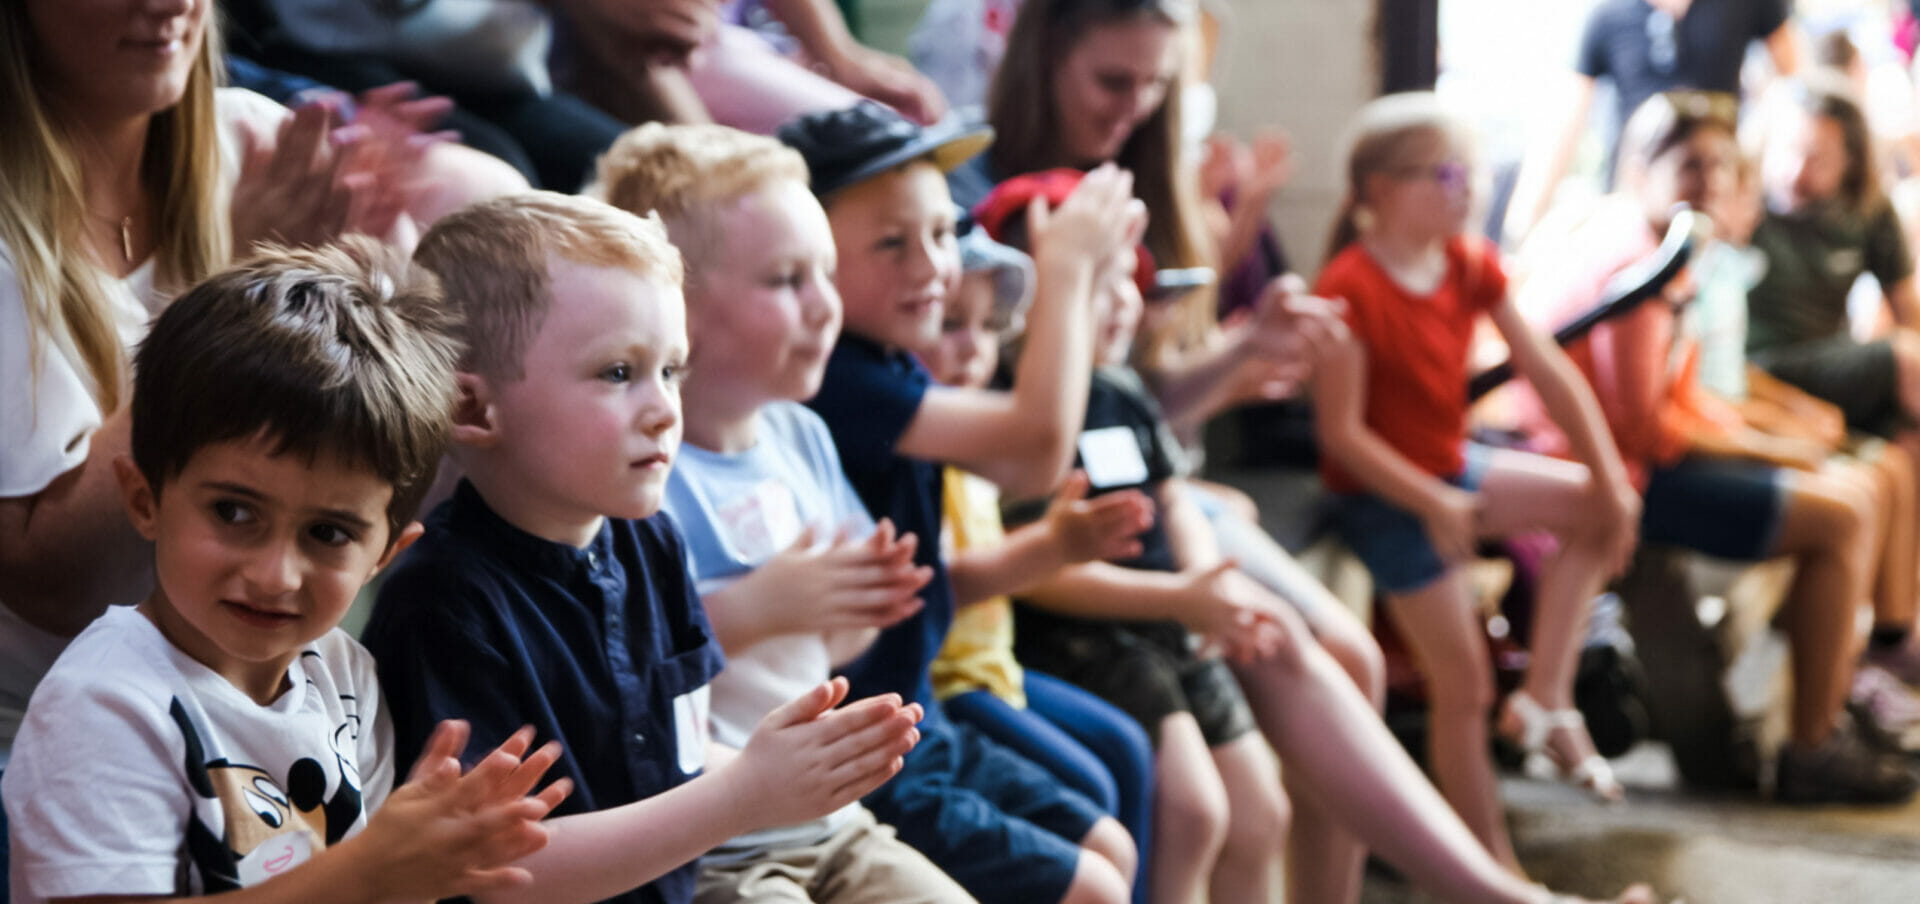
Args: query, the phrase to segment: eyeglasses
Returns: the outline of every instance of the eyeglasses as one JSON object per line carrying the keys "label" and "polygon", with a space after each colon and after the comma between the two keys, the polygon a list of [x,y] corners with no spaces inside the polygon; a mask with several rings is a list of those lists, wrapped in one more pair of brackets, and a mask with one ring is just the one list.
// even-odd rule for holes
{"label": "eyeglasses", "polygon": [[1402,178],[1431,178],[1443,189],[1450,192],[1464,191],[1468,186],[1471,174],[1467,164],[1458,160],[1448,160],[1425,166],[1402,167],[1389,170],[1389,174]]}

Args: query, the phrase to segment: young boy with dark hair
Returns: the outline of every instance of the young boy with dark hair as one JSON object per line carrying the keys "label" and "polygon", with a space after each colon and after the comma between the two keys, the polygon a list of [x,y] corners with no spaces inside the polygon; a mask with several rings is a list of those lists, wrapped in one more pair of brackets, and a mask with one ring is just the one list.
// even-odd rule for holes
{"label": "young boy with dark hair", "polygon": [[814,681],[760,719],[740,751],[708,743],[709,688],[723,658],[692,582],[683,535],[659,508],[681,436],[680,388],[688,357],[680,257],[660,225],[590,199],[540,192],[475,205],[437,222],[419,245],[415,259],[442,276],[450,302],[466,315],[468,348],[459,365],[453,454],[467,477],[428,520],[425,535],[384,584],[365,637],[380,659],[402,748],[420,742],[435,720],[457,714],[472,720],[478,738],[503,736],[524,721],[566,746],[557,769],[575,781],[576,792],[549,823],[553,844],[523,862],[532,882],[487,901],[685,903],[693,899],[696,857],[719,842],[756,829],[800,823],[837,810],[890,777],[913,742],[921,708],[892,694],[835,709],[848,690],[842,679]]}
{"label": "young boy with dark hair", "polygon": [[[832,667],[864,649],[878,629],[918,610],[917,592],[931,574],[911,561],[916,539],[870,518],[845,478],[827,428],[801,402],[815,393],[840,324],[839,299],[831,280],[835,259],[832,237],[799,155],[774,139],[715,125],[666,126],[649,123],[623,135],[601,159],[595,190],[627,209],[657,212],[685,257],[691,376],[683,391],[687,439],[667,487],[665,506],[687,538],[694,578],[730,665],[712,684],[713,726],[718,741],[739,745],[763,715],[787,697],[829,678]],[[703,858],[696,899],[703,904],[774,899],[831,902],[973,902],[973,898],[856,802],[807,823],[774,827],[730,840]]]}
{"label": "young boy with dark hair", "polygon": [[1094,270],[1144,217],[1123,171],[1103,166],[1060,210],[1035,213],[1037,299],[1028,318],[1029,348],[1010,393],[936,386],[910,351],[928,346],[939,333],[943,305],[961,266],[955,243],[955,211],[943,175],[991,141],[985,130],[922,129],[882,106],[864,103],[846,110],[806,115],[782,127],[779,137],[807,158],[813,192],[824,206],[838,256],[835,283],[843,302],[845,330],[829,357],[821,390],[809,404],[827,424],[851,482],[870,512],[919,537],[914,562],[933,571],[920,610],[884,630],[869,650],[843,669],[856,688],[897,692],[928,707],[923,739],[899,777],[865,800],[869,808],[977,896],[998,900],[1126,902],[1138,853],[1120,824],[1038,767],[971,729],[945,719],[933,701],[929,670],[954,615],[954,596],[939,550],[942,510],[941,461],[987,476],[1016,497],[1047,493],[1066,475],[1090,374],[1090,291]]}
{"label": "young boy with dark hair", "polygon": [[367,652],[336,627],[360,587],[420,534],[412,518],[447,442],[458,341],[432,282],[368,241],[315,250],[272,250],[191,290],[160,315],[136,357],[130,457],[114,462],[134,527],[154,543],[157,587],[138,608],[112,608],[77,637],[35,692],[4,779],[13,853],[12,899],[113,901],[221,893],[220,902],[419,900],[504,887],[529,878],[510,863],[546,843],[540,820],[569,788],[564,779],[534,798],[524,797],[559,752],[552,744],[522,761],[531,733],[501,735],[502,747],[462,778],[458,761],[466,727],[445,724],[423,745],[410,782],[394,790],[390,726]]}

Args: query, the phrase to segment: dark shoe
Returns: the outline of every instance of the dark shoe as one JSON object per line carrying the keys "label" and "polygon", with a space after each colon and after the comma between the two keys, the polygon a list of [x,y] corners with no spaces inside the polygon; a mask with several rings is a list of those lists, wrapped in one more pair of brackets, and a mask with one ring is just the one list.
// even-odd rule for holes
{"label": "dark shoe", "polygon": [[1874,749],[1863,741],[1849,722],[1842,722],[1819,747],[1804,752],[1790,743],[1782,748],[1777,767],[1774,796],[1777,801],[1800,804],[1833,803],[1902,803],[1912,798],[1920,784],[1901,758]]}

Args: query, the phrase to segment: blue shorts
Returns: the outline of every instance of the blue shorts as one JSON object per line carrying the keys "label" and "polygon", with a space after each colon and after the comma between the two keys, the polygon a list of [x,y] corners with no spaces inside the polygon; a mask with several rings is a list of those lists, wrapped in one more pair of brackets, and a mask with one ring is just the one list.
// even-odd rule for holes
{"label": "blue shorts", "polygon": [[932,717],[921,724],[922,738],[907,757],[902,771],[863,801],[880,820],[895,827],[901,839],[921,852],[981,901],[1055,902],[1062,899],[1074,876],[1081,852],[1079,843],[1106,813],[1088,798],[1064,786],[1047,770],[998,745],[969,725]]}
{"label": "blue shorts", "polygon": [[1755,462],[1689,458],[1673,466],[1653,469],[1643,500],[1641,535],[1645,542],[1683,547],[1721,558],[1746,561],[1768,558],[1775,548],[1783,519],[1787,477],[1782,468]]}
{"label": "blue shorts", "polygon": [[[1418,517],[1373,494],[1338,494],[1334,521],[1342,539],[1369,569],[1379,592],[1396,595],[1416,592],[1444,575],[1447,570]],[[1475,443],[1465,443],[1463,472],[1447,482],[1467,491],[1478,491],[1490,464],[1491,448]]]}

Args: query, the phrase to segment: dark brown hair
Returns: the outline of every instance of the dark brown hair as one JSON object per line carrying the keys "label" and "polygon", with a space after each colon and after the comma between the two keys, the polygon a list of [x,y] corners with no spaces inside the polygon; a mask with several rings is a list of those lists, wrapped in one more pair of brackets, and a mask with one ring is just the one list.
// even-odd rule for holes
{"label": "dark brown hair", "polygon": [[1731,94],[1686,90],[1655,93],[1633,113],[1622,130],[1616,165],[1616,184],[1622,184],[1629,173],[1636,169],[1643,170],[1669,151],[1689,141],[1693,135],[1705,129],[1719,129],[1730,137],[1738,137],[1738,99]]}
{"label": "dark brown hair", "polygon": [[275,443],[275,454],[337,455],[352,466],[367,467],[394,487],[387,511],[390,543],[416,514],[449,439],[459,345],[454,314],[441,304],[435,281],[392,251],[365,237],[350,237],[333,246],[298,250],[267,246],[253,259],[209,278],[172,303],[156,320],[136,354],[132,423],[132,457],[157,495],[166,480],[180,474],[198,451],[212,444],[261,436]]}
{"label": "dark brown hair", "polygon": [[[1051,88],[1058,68],[1081,38],[1094,27],[1137,21],[1160,22],[1179,29],[1197,14],[1192,0],[1027,0],[1016,14],[1001,63],[988,93],[988,115],[997,137],[987,153],[996,179],[1063,166],[1081,167],[1105,161],[1067,160],[1060,155],[1059,115]],[[1210,237],[1206,231],[1194,169],[1183,162],[1182,93],[1183,77],[1175,79],[1159,109],[1137,126],[1113,159],[1134,174],[1134,194],[1146,205],[1151,215],[1145,242],[1155,257],[1169,267],[1217,267]],[[1176,334],[1152,337],[1156,344],[1188,345],[1200,339],[1215,318],[1215,293],[1204,290],[1189,299],[1193,316],[1170,325]]]}
{"label": "dark brown hair", "polygon": [[1840,128],[1847,165],[1839,186],[1840,200],[1854,212],[1865,212],[1886,201],[1880,186],[1874,158],[1871,132],[1861,107],[1848,93],[1842,82],[1816,75],[1808,77],[1792,92],[1797,109],[1807,116],[1829,119]]}

